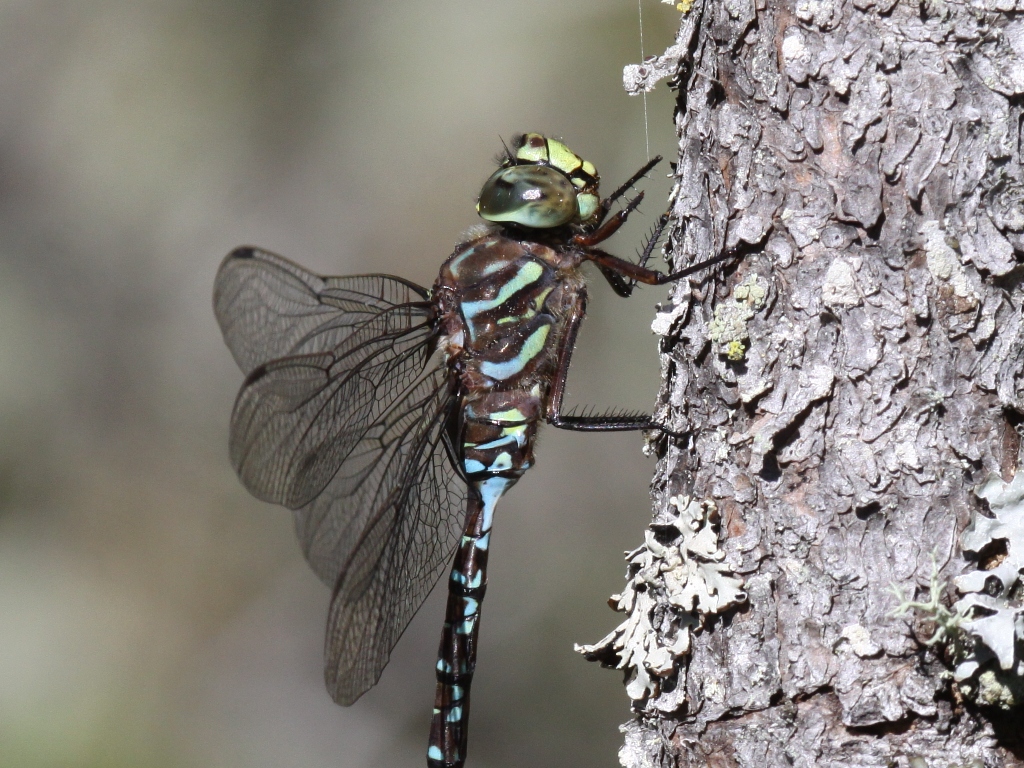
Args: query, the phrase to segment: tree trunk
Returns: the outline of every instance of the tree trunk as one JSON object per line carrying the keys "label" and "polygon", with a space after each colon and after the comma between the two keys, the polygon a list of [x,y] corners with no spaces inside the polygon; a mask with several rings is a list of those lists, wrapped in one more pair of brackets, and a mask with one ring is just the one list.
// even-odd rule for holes
{"label": "tree trunk", "polygon": [[675,269],[730,248],[738,254],[736,263],[678,285],[658,316],[664,378],[659,419],[686,439],[661,437],[650,443],[659,460],[653,483],[655,518],[644,545],[628,556],[627,587],[617,599],[627,621],[598,644],[582,649],[588,656],[624,670],[634,711],[619,758],[624,766],[901,766],[1024,766],[1024,582],[1024,472],[1017,477],[1024,412],[1024,179],[1021,153],[1024,92],[1024,0],[924,0],[920,5],[892,0],[698,0],[684,13],[677,43],[662,56],[626,69],[626,87],[636,93],[667,77],[679,90],[676,124],[680,141],[668,255]]}

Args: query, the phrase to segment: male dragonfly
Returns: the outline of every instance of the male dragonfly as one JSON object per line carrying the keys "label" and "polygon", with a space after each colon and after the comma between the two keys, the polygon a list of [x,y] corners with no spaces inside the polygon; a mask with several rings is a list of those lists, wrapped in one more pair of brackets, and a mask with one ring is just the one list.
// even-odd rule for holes
{"label": "male dragonfly", "polygon": [[470,685],[474,669],[493,513],[498,499],[534,464],[533,446],[540,421],[565,429],[595,431],[659,428],[646,414],[573,415],[562,410],[569,362],[588,296],[581,266],[592,261],[617,294],[628,298],[637,282],[659,286],[729,257],[725,254],[669,275],[645,266],[669,218],[662,215],[636,264],[622,260],[596,247],[618,230],[641,201],[643,192],[610,217],[611,206],[661,159],[655,158],[606,198],[600,198],[598,170],[560,142],[532,132],[517,137],[481,190],[477,211],[485,222],[459,242],[430,291],[403,279],[384,275],[320,277],[284,258],[249,246],[227,255],[216,277],[213,306],[227,345],[246,376],[230,419],[230,458],[243,484],[256,497],[293,509],[298,537],[313,571],[333,589],[325,642],[325,683],[336,703],[350,705],[377,682],[395,644],[453,555],[446,612],[436,669],[437,684],[427,757],[430,768],[463,766],[466,756]]}

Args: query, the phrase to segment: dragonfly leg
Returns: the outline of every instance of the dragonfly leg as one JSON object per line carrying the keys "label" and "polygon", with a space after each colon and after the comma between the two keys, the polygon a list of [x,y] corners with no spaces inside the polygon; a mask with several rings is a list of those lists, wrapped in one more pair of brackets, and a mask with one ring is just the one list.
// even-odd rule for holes
{"label": "dragonfly leg", "polygon": [[641,413],[612,413],[579,415],[562,413],[562,408],[571,356],[580,324],[585,314],[586,302],[586,293],[581,291],[569,313],[566,324],[566,331],[557,353],[557,367],[551,389],[545,417],[548,422],[558,428],[577,431],[625,431],[651,429],[660,429],[659,425],[654,423],[649,415]]}
{"label": "dragonfly leg", "polygon": [[587,233],[578,234],[572,237],[570,241],[572,245],[584,248],[589,248],[606,240],[616,233],[626,221],[628,217],[639,205],[643,200],[644,192],[640,191],[627,205],[610,218],[604,221],[597,229]]}
{"label": "dragonfly leg", "polygon": [[662,160],[662,156],[658,155],[653,158],[631,177],[612,193],[602,200],[601,205],[602,212],[600,217],[599,222],[603,221],[607,215],[612,205],[621,197]]}
{"label": "dragonfly leg", "polygon": [[470,687],[475,668],[481,606],[486,589],[486,568],[494,508],[501,495],[515,482],[514,478],[492,475],[471,482],[466,521],[462,538],[454,559],[450,575],[445,621],[440,644],[436,669],[437,685],[427,753],[427,768],[460,768],[464,765],[467,750]]}
{"label": "dragonfly leg", "polygon": [[[638,282],[636,279],[627,279],[612,269],[604,266],[598,265],[601,272],[615,293],[622,297],[630,297]],[[652,229],[643,248],[637,265],[645,268],[669,220],[669,213],[664,213]]]}
{"label": "dragonfly leg", "polygon": [[635,286],[635,281],[627,280],[618,273],[603,267],[599,267],[600,272],[615,293],[620,296],[626,298],[632,295],[633,290]]}
{"label": "dragonfly leg", "polygon": [[648,268],[642,264],[635,264],[595,248],[587,248],[585,257],[596,264],[602,272],[611,272],[633,281],[649,285],[661,285],[673,282],[695,273],[705,268],[738,256],[734,250],[730,250],[672,273],[667,274]]}

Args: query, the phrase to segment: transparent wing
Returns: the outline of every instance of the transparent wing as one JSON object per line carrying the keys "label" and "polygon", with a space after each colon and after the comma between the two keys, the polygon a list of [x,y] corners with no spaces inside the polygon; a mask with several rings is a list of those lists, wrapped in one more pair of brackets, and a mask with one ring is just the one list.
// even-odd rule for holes
{"label": "transparent wing", "polygon": [[425,373],[435,369],[444,378],[440,362],[431,356],[432,330],[425,320],[410,326],[407,306],[389,308],[349,329],[347,336],[330,351],[285,357],[256,367],[245,381],[236,401],[231,420],[230,454],[233,465],[244,485],[257,497],[295,509],[305,506],[319,495],[376,424],[401,407]]}
{"label": "transparent wing", "polygon": [[454,413],[457,394],[433,345],[432,311],[421,288],[390,277],[321,278],[282,258],[249,248],[236,251],[223,262],[215,286],[215,309],[226,340],[240,366],[249,373],[238,396],[232,416],[230,450],[233,465],[247,488],[258,497],[294,508],[297,533],[308,561],[321,579],[335,588],[328,623],[325,657],[327,686],[338,703],[349,704],[377,681],[395,643],[439,577],[459,538],[467,486],[449,460],[446,426]]}
{"label": "transparent wing", "polygon": [[248,246],[237,248],[224,259],[215,278],[214,310],[226,343],[243,372],[248,374],[260,364],[286,356],[332,349],[354,327],[389,308],[427,300],[427,292],[417,285],[392,276],[368,275],[345,277],[321,277],[278,255]]}
{"label": "transparent wing", "polygon": [[[454,401],[445,381],[428,378],[414,388],[402,406],[378,421],[322,495],[296,513],[296,526],[310,562],[337,576],[328,618],[325,645],[325,680],[336,702],[348,705],[377,682],[395,644],[445,569],[461,533],[467,494],[466,481],[455,471],[443,444]],[[359,509],[355,521],[340,517],[333,512],[340,504]],[[336,554],[350,549],[349,557],[341,563]],[[358,534],[355,546],[338,546]]]}
{"label": "transparent wing", "polygon": [[390,409],[424,371],[432,356],[431,308],[419,287],[384,275],[370,275],[345,278],[322,278],[279,256],[251,248],[239,248],[223,261],[215,282],[214,307],[226,341],[241,368],[249,374],[237,398],[232,418],[230,447],[232,462],[244,485],[259,498],[294,508],[302,507],[322,491],[369,426]]}

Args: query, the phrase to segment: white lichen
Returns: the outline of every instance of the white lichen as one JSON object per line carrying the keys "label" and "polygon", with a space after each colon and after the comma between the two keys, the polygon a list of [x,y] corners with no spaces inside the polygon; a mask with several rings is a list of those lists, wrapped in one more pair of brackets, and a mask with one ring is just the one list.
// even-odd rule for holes
{"label": "white lichen", "polygon": [[682,303],[678,304],[670,304],[667,308],[660,305],[651,326],[652,332],[660,337],[668,336],[679,319],[685,316],[689,308],[688,303]]}
{"label": "white lichen", "polygon": [[848,642],[854,654],[862,658],[872,658],[879,655],[883,649],[873,640],[868,629],[859,624],[854,624],[844,627],[841,633],[841,638]]}
{"label": "white lichen", "polygon": [[716,345],[716,351],[732,361],[739,361],[743,359],[747,348],[745,342],[749,339],[748,324],[757,310],[763,306],[767,292],[766,288],[759,282],[757,274],[752,273],[741,283],[736,286],[730,299],[721,303],[716,307],[713,318],[708,326],[710,340]]}
{"label": "white lichen", "polygon": [[811,54],[806,44],[806,40],[802,31],[798,28],[790,28],[786,33],[782,46],[783,61],[788,66],[795,64],[799,64],[805,66],[811,64]]}
{"label": "white lichen", "polygon": [[963,597],[948,608],[941,601],[946,584],[939,581],[934,557],[929,599],[922,602],[907,600],[897,588],[892,588],[900,603],[893,616],[915,611],[935,626],[934,634],[924,643],[944,646],[955,668],[952,676],[962,695],[980,705],[1009,709],[1024,703],[1024,539],[1024,472],[1018,472],[1009,484],[994,474],[974,490],[977,495],[988,502],[991,517],[975,512],[971,523],[961,537],[962,550],[977,559],[977,567],[954,579],[954,585]]}
{"label": "white lichen", "polygon": [[853,307],[859,305],[862,301],[856,278],[856,272],[859,263],[855,265],[843,258],[836,258],[831,263],[825,277],[821,291],[822,300],[825,305],[833,309]]}
{"label": "white lichen", "polygon": [[979,559],[979,567],[956,578],[954,584],[963,597],[952,607],[962,617],[961,630],[974,641],[956,668],[954,675],[963,692],[981,703],[1006,709],[1021,704],[1024,691],[1024,661],[1021,651],[1024,645],[1024,505],[1024,472],[1018,472],[1009,484],[993,473],[974,492],[988,503],[991,517],[976,513],[961,539],[963,550]]}
{"label": "white lichen", "polygon": [[625,613],[627,620],[595,645],[576,646],[577,651],[608,666],[625,670],[627,674],[627,694],[636,702],[658,696],[667,680],[672,679],[677,689],[684,685],[682,662],[690,652],[692,636],[704,627],[708,618],[747,600],[742,580],[732,576],[729,567],[723,563],[726,554],[719,548],[718,511],[713,500],[697,501],[687,496],[674,496],[669,503],[675,510],[654,523],[646,533],[644,545],[627,554],[627,584],[621,595],[612,595],[615,610]]}

